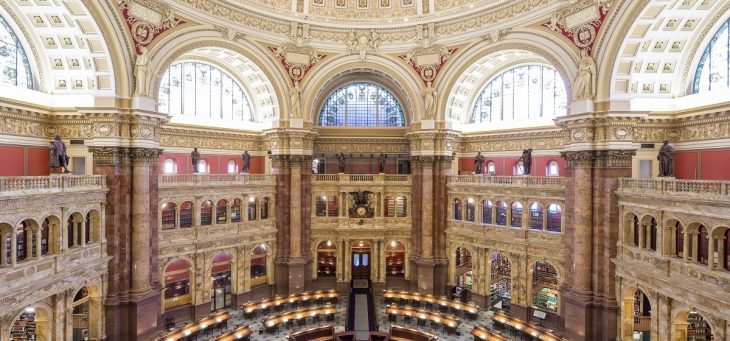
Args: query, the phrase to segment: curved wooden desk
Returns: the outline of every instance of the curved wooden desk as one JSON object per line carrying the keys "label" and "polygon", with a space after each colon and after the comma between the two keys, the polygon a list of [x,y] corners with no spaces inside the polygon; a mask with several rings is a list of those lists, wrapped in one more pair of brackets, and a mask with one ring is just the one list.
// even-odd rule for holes
{"label": "curved wooden desk", "polygon": [[250,339],[252,332],[248,325],[243,325],[245,326],[240,326],[231,331],[230,331],[215,338],[214,341],[234,341],[238,340],[247,341]]}
{"label": "curved wooden desk", "polygon": [[299,324],[309,317],[314,317],[325,316],[325,319],[330,320],[334,320],[334,316],[337,311],[336,307],[333,305],[328,305],[320,307],[302,308],[297,310],[269,316],[263,319],[263,326],[266,332],[273,332],[277,330],[279,325],[283,323],[289,323],[300,322]]}
{"label": "curved wooden desk", "polygon": [[325,302],[334,303],[338,300],[339,296],[336,290],[332,289],[333,290],[319,290],[312,292],[305,292],[298,294],[293,294],[286,297],[277,297],[265,299],[255,302],[250,302],[243,305],[242,308],[245,318],[250,318],[258,311],[273,307],[280,307],[286,304],[294,304],[301,303],[305,304],[311,302]]}
{"label": "curved wooden desk", "polygon": [[492,318],[495,326],[505,326],[515,330],[527,336],[545,341],[561,341],[566,340],[547,329],[530,324],[523,320],[510,316],[500,310],[494,314]]}
{"label": "curved wooden desk", "polygon": [[470,334],[474,336],[474,340],[500,341],[508,341],[509,339],[503,336],[499,333],[482,326],[475,326],[472,330]]}
{"label": "curved wooden desk", "polygon": [[436,297],[432,295],[426,295],[404,291],[384,290],[383,293],[386,303],[398,303],[397,301],[402,300],[409,301],[415,305],[419,305],[421,303],[428,303],[439,306],[441,312],[446,312],[450,309],[456,312],[464,312],[471,319],[475,319],[481,307],[473,303],[464,303],[459,301],[451,300],[445,297]]}
{"label": "curved wooden desk", "polygon": [[187,337],[196,336],[207,328],[223,328],[227,327],[227,321],[230,317],[230,313],[225,311],[216,313],[200,319],[193,323],[190,323],[174,331],[172,331],[158,338],[157,341],[174,341],[183,339]]}
{"label": "curved wooden desk", "polygon": [[419,320],[418,325],[425,325],[426,321],[442,325],[448,333],[455,333],[460,323],[461,323],[459,319],[453,316],[430,311],[422,309],[415,309],[408,307],[399,307],[393,305],[386,307],[386,312],[389,316],[390,320],[394,322],[396,316],[404,316],[405,321],[414,318]]}

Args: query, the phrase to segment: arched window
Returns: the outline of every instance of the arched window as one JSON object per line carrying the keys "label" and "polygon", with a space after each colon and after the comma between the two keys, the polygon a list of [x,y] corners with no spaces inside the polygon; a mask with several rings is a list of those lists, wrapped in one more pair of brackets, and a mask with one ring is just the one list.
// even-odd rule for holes
{"label": "arched window", "polygon": [[202,202],[200,208],[200,225],[203,226],[211,225],[212,223],[212,212],[213,204],[211,201],[207,200],[207,201]]}
{"label": "arched window", "polygon": [[327,215],[327,205],[328,197],[323,195],[324,196],[319,196],[316,198],[315,205],[315,212],[316,216],[323,217]]}
{"label": "arched window", "polygon": [[257,209],[258,203],[256,199],[252,197],[249,198],[249,199],[247,212],[249,221],[253,221],[257,219]]}
{"label": "arched window", "polygon": [[561,232],[561,207],[556,204],[549,204],[547,211],[547,231],[552,232]]}
{"label": "arched window", "polygon": [[228,174],[234,174],[238,172],[238,167],[235,161],[233,160],[229,160],[227,164],[227,170]]}
{"label": "arched window", "polygon": [[320,243],[317,248],[317,277],[327,277],[336,275],[337,254],[336,245],[332,241],[328,240]]}
{"label": "arched window", "polygon": [[192,301],[190,292],[191,280],[191,265],[188,261],[181,259],[177,259],[167,264],[164,269],[164,306],[168,309],[173,307],[190,303]]}
{"label": "arched window", "polygon": [[170,229],[174,229],[176,226],[176,212],[177,208],[176,204],[171,202],[167,202],[162,205],[161,217],[162,223],[161,227],[163,230]]}
{"label": "arched window", "polygon": [[474,222],[475,220],[475,204],[473,199],[469,198],[468,200],[467,198],[466,211],[466,220],[470,222]]}
{"label": "arched window", "polygon": [[462,203],[461,199],[456,198],[453,202],[453,216],[454,220],[462,220]]}
{"label": "arched window", "polygon": [[224,71],[214,66],[199,62],[175,62],[166,70],[161,79],[158,96],[158,111],[172,115],[198,120],[233,122],[245,122],[252,121],[252,111],[247,97],[239,83]]}
{"label": "arched window", "polygon": [[396,276],[403,277],[405,273],[405,256],[406,250],[404,244],[398,241],[392,241],[385,246],[386,259],[386,276]]}
{"label": "arched window", "polygon": [[33,89],[33,83],[30,65],[26,54],[17,36],[8,23],[1,15],[0,18],[0,84],[21,87],[29,89]]}
{"label": "arched window", "polygon": [[192,227],[193,203],[188,201],[182,203],[180,209],[180,227],[183,228],[188,228]]}
{"label": "arched window", "polygon": [[400,104],[393,94],[383,87],[374,83],[362,82],[354,82],[343,86],[334,91],[326,101],[320,112],[319,121],[319,126],[405,126],[405,120],[404,113]]}
{"label": "arched window", "polygon": [[198,171],[198,173],[207,173],[209,172],[209,168],[206,160],[202,159],[200,159],[197,165]]}
{"label": "arched window", "polygon": [[674,254],[676,257],[683,258],[684,252],[684,229],[682,225],[678,220],[675,225],[675,252]]}
{"label": "arched window", "polygon": [[533,203],[530,207],[530,230],[543,230],[543,206],[539,203]]}
{"label": "arched window", "polygon": [[227,200],[223,199],[222,199],[217,202],[216,207],[216,224],[222,224],[226,223],[227,213],[227,208],[228,204]]}
{"label": "arched window", "polygon": [[475,102],[469,123],[478,123],[525,120],[535,118],[546,118],[566,115],[568,98],[563,78],[554,68],[540,65],[523,65],[509,69],[493,78],[483,89]]}
{"label": "arched window", "polygon": [[717,90],[730,89],[730,50],[730,19],[728,19],[719,29],[712,38],[705,49],[699,61],[696,71],[692,89],[693,93],[697,93]]}
{"label": "arched window", "polygon": [[695,237],[698,238],[697,243],[697,257],[695,258],[699,263],[707,265],[708,260],[708,245],[709,247],[708,229],[703,225],[698,226],[698,232]]}
{"label": "arched window", "polygon": [[49,235],[51,226],[50,225],[50,218],[45,218],[41,226],[41,254],[44,255],[48,254],[49,250]]}
{"label": "arched window", "polygon": [[638,216],[634,215],[632,223],[632,228],[633,234],[632,245],[637,246],[639,246],[639,232],[640,234],[639,221]]}
{"label": "arched window", "polygon": [[514,202],[511,207],[511,226],[514,227],[522,227],[522,208],[523,210],[522,204],[518,202]]}
{"label": "arched window", "polygon": [[496,173],[496,166],[494,162],[492,161],[488,161],[487,166],[487,174],[490,175],[495,175]]}
{"label": "arched window", "polygon": [[164,162],[164,173],[167,174],[176,174],[177,172],[177,165],[174,159],[166,159]]}
{"label": "arched window", "polygon": [[260,210],[261,210],[260,215],[260,219],[264,220],[268,219],[269,211],[269,199],[268,197],[264,197],[261,201],[261,205]]}
{"label": "arched window", "polygon": [[507,207],[507,203],[503,201],[499,201],[496,205],[496,224],[499,225],[504,226],[506,225]]}
{"label": "arched window", "polygon": [[83,238],[86,244],[90,243],[91,239],[91,232],[94,227],[92,223],[93,223],[93,218],[92,220],[91,212],[88,212],[86,216],[84,224],[85,224],[84,234],[85,235],[81,237]]}
{"label": "arched window", "polygon": [[[252,279],[262,278],[266,278],[267,274],[267,249],[266,245],[262,244],[257,246],[253,249],[251,253],[250,270],[250,278]],[[252,281],[251,287],[256,285],[265,284],[266,281]]]}
{"label": "arched window", "polygon": [[652,218],[650,222],[649,240],[648,247],[651,250],[656,251],[657,249],[657,223],[655,218]]}
{"label": "arched window", "polygon": [[28,221],[23,221],[18,227],[15,232],[16,244],[16,260],[19,262],[26,259],[32,257],[31,248],[36,244],[32,242],[32,232],[30,224]]}
{"label": "arched window", "polygon": [[546,169],[546,176],[559,176],[559,169],[558,162],[554,160],[552,160],[548,162]]}
{"label": "arched window", "polygon": [[484,200],[483,202],[482,200],[482,223],[485,224],[492,224],[492,212],[493,206],[492,202],[488,200]]}
{"label": "arched window", "polygon": [[240,222],[241,220],[241,200],[239,199],[234,199],[233,203],[231,207],[231,222]]}

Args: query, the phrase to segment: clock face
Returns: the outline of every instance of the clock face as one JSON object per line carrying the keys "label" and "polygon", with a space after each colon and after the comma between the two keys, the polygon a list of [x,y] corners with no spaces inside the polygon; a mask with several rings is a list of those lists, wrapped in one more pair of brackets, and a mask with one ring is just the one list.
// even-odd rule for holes
{"label": "clock face", "polygon": [[358,217],[359,216],[365,216],[366,214],[366,209],[363,207],[359,207],[356,212],[357,212]]}

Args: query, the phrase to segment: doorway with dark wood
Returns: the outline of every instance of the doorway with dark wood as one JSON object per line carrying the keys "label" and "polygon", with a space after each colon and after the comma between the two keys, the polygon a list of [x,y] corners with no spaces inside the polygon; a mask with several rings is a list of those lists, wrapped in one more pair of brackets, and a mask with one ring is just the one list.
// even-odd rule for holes
{"label": "doorway with dark wood", "polygon": [[352,275],[352,279],[370,279],[371,250],[370,242],[362,241],[357,241],[352,244],[352,254],[351,263]]}

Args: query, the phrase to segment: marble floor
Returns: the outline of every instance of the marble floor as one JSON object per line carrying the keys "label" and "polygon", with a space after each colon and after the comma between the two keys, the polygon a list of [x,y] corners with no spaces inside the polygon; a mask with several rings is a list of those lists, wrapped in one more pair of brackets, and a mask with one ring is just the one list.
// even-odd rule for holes
{"label": "marble floor", "polygon": [[[290,332],[301,330],[301,327],[286,328],[282,325],[278,333],[273,334],[259,333],[259,330],[263,327],[261,321],[264,317],[260,314],[252,319],[246,319],[240,310],[230,310],[231,314],[228,325],[230,329],[243,324],[248,324],[253,332],[251,339],[253,341],[281,341],[285,340]],[[474,338],[469,334],[476,324],[485,325],[490,328],[492,327],[491,318],[492,312],[488,311],[481,311],[477,320],[470,320],[465,318],[461,318],[461,323],[457,330],[461,335],[447,335],[442,329],[433,329],[429,327],[426,331],[437,335],[439,341],[462,341],[471,340]],[[335,332],[343,332],[346,321],[348,295],[341,295],[337,304],[337,311],[334,322],[321,322],[317,325],[335,324]],[[386,306],[382,295],[374,295],[380,332],[389,332],[391,322],[388,321],[388,317],[384,310]],[[416,323],[404,324],[402,317],[398,317],[396,324],[410,327],[417,328]],[[214,337],[200,337],[199,340],[212,340]],[[309,322],[308,327],[316,326]]]}

